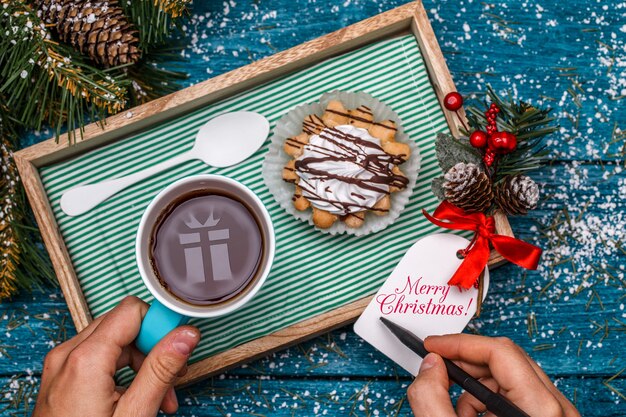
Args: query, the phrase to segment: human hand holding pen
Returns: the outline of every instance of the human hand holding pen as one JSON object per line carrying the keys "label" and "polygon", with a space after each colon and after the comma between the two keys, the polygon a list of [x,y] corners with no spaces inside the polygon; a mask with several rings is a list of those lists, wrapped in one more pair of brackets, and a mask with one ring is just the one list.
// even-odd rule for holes
{"label": "human hand holding pen", "polygon": [[[503,395],[532,417],[576,417],[580,415],[573,405],[555,386],[541,369],[522,349],[506,338],[493,338],[463,334],[434,336],[425,339],[425,348],[432,352],[423,361],[418,376],[408,389],[408,398],[415,417],[475,417],[486,411],[485,406],[468,393],[463,393],[459,398],[455,411],[450,400],[448,390],[451,385],[441,356],[450,359],[489,388]],[[484,415],[492,417],[491,412]]]}

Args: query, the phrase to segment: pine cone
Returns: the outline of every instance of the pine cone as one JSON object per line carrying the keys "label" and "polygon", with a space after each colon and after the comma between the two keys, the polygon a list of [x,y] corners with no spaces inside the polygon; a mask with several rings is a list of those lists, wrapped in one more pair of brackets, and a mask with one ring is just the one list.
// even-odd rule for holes
{"label": "pine cone", "polygon": [[469,213],[476,212],[483,212],[490,207],[493,199],[493,194],[491,180],[476,164],[460,162],[453,166],[444,176],[444,181],[443,185],[445,198],[451,203],[461,208]]}
{"label": "pine cone", "polygon": [[122,9],[115,0],[98,2],[66,0],[39,0],[39,8],[41,16],[45,23],[54,25],[58,33],[59,38],[64,42],[70,44],[83,54],[89,56],[93,61],[102,66],[109,67],[131,63],[135,63],[140,57],[138,32],[126,17]]}
{"label": "pine cone", "polygon": [[495,186],[495,194],[496,202],[504,212],[510,215],[527,214],[528,210],[536,209],[539,197],[539,186],[530,178],[523,175],[517,175],[506,177]]}

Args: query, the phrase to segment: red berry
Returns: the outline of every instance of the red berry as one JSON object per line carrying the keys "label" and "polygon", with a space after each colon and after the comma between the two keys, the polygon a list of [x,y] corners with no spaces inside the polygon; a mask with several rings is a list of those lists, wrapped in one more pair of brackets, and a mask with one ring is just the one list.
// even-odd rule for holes
{"label": "red berry", "polygon": [[491,109],[496,109],[498,108],[496,104],[495,103],[491,103],[490,108]]}
{"label": "red berry", "polygon": [[496,132],[491,135],[490,136],[488,142],[489,149],[490,149],[496,152],[499,152],[499,150],[505,147],[504,144],[506,141],[506,132]]}
{"label": "red berry", "polygon": [[460,109],[462,107],[463,103],[463,99],[461,95],[457,92],[450,92],[445,96],[444,100],[444,104],[445,108],[451,111],[456,111]]}
{"label": "red berry", "polygon": [[508,137],[508,141],[507,146],[508,144],[507,153],[511,153],[515,151],[517,147],[517,140],[516,136],[511,133],[508,133],[507,135]]}
{"label": "red berry", "polygon": [[487,144],[488,138],[487,134],[483,131],[474,131],[470,136],[469,140],[471,145],[476,148],[484,148]]}
{"label": "red berry", "polygon": [[489,149],[488,148],[483,157],[483,161],[487,167],[488,167],[492,166],[495,161],[495,154]]}
{"label": "red berry", "polygon": [[512,152],[516,149],[517,145],[517,138],[512,134],[508,132],[495,132],[489,137],[488,144],[489,148],[494,150],[497,154],[507,154]]}

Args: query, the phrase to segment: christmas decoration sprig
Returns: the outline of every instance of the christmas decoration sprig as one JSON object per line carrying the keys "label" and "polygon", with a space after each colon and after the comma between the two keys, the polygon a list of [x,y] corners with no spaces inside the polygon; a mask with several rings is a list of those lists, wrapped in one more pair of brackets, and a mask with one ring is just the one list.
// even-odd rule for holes
{"label": "christmas decoration sprig", "polygon": [[[516,101],[509,95],[507,99],[500,98],[489,85],[486,96],[491,103],[485,102],[482,109],[475,106],[466,107],[469,128],[459,113],[463,105],[463,97],[457,92],[449,92],[442,103],[447,110],[455,113],[463,127],[461,132],[466,136],[458,139],[449,134],[439,133],[436,144],[436,153],[439,164],[444,174],[432,181],[431,188],[441,202],[432,215],[424,211],[425,218],[440,227],[453,230],[474,230],[474,235],[468,246],[457,253],[464,260],[447,284],[467,288],[474,286],[482,293],[484,282],[482,272],[486,266],[492,249],[508,260],[527,269],[536,269],[542,252],[540,248],[515,238],[498,234],[493,216],[496,209],[510,215],[525,214],[536,207],[539,199],[539,186],[530,178],[523,174],[542,165],[545,161],[547,153],[541,139],[559,128],[552,123],[549,109],[538,109],[522,101]],[[480,314],[482,296],[478,298],[476,315]]]}
{"label": "christmas decoration sprig", "polygon": [[[513,100],[510,94],[505,98],[499,97],[489,85],[487,91],[487,98],[490,103],[484,102],[484,108],[469,105],[466,109],[469,128],[463,123],[462,133],[467,136],[459,139],[440,133],[436,146],[437,157],[444,175],[433,180],[431,189],[440,200],[446,200],[468,213],[479,212],[490,213],[497,208],[510,215],[525,214],[536,207],[539,196],[539,187],[533,180],[524,174],[543,165],[547,160],[547,151],[542,142],[543,137],[556,131],[558,126],[553,125],[554,117],[550,117],[550,109],[539,109],[525,102]],[[457,91],[448,94],[444,100],[445,109],[458,113],[463,104],[462,96]]]}

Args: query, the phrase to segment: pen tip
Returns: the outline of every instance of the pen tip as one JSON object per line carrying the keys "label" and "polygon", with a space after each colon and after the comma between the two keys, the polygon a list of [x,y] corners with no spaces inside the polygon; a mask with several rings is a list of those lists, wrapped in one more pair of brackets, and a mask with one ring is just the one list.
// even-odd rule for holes
{"label": "pen tip", "polygon": [[384,317],[380,316],[379,319],[382,323],[388,327],[393,324],[391,321]]}

